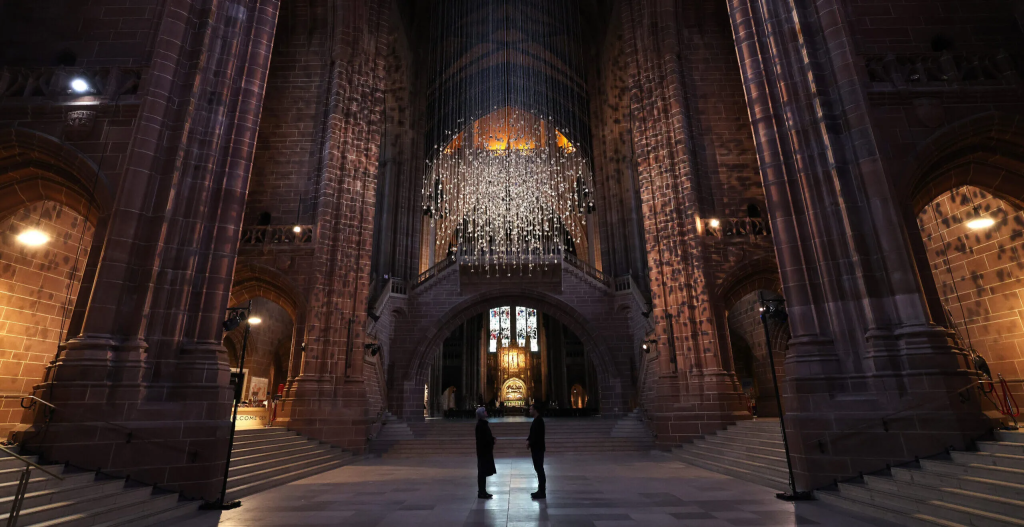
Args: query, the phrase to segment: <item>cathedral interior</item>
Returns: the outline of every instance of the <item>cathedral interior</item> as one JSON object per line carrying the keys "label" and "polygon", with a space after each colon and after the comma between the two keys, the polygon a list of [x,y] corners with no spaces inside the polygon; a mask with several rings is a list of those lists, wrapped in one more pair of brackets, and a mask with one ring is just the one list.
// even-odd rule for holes
{"label": "cathedral interior", "polygon": [[[31,525],[165,525],[270,524],[311,510],[262,509],[335,486],[352,499],[352,525],[682,525],[701,518],[733,525],[1019,525],[1024,515],[1024,433],[1017,430],[1024,378],[1024,0],[4,0],[0,2],[0,432],[0,518]],[[473,425],[480,407],[491,417],[508,497],[503,521],[468,507],[461,516],[361,516],[359,488],[382,472],[419,489],[434,471],[472,459]],[[531,405],[544,411],[551,457],[550,504],[514,522],[516,480],[534,470],[503,438],[525,444]],[[586,517],[570,512],[604,503],[557,492],[577,477],[631,496],[630,508]],[[773,517],[750,505],[732,519],[720,509],[671,510],[681,490],[703,496],[696,504],[766,495]],[[376,502],[384,513],[425,511],[414,501]],[[242,512],[199,512],[240,500]]]}

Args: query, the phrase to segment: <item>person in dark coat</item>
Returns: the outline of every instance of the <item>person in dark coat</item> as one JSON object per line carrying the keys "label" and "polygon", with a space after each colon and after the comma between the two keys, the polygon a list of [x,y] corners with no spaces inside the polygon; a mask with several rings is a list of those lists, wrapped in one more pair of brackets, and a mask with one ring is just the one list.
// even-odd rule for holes
{"label": "person in dark coat", "polygon": [[487,419],[488,416],[485,408],[480,407],[476,409],[477,423],[475,431],[478,472],[478,499],[489,499],[494,496],[486,492],[486,478],[496,473],[493,451],[494,452],[495,439],[491,432]]}
{"label": "person in dark coat", "polygon": [[545,438],[545,425],[537,404],[530,405],[530,414],[533,418],[528,439],[528,446],[531,451],[534,466],[538,479],[538,490],[530,495],[534,499],[546,499],[546,476],[543,465],[544,461],[544,453],[546,449]]}

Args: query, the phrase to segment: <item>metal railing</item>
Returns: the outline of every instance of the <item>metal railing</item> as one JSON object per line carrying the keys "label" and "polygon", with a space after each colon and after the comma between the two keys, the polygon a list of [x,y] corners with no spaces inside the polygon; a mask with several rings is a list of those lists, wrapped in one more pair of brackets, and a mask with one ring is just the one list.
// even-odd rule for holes
{"label": "metal railing", "polygon": [[738,237],[742,236],[748,237],[771,236],[771,231],[770,222],[762,218],[756,218],[743,217],[739,218],[726,218],[722,219],[710,218],[703,218],[701,221],[704,235],[721,238]]}
{"label": "metal railing", "polygon": [[581,260],[577,257],[569,252],[565,252],[563,256],[564,261],[568,263],[588,276],[600,282],[607,287],[611,287],[611,281],[607,275],[600,270],[586,262]]}
{"label": "metal railing", "polygon": [[456,259],[453,255],[437,263],[433,266],[418,275],[416,283],[418,285],[438,275],[455,263]]}
{"label": "metal railing", "polygon": [[311,246],[314,241],[314,225],[299,225],[299,232],[295,232],[295,225],[272,225],[270,226],[243,226],[239,244],[240,248],[260,247],[266,249],[273,247],[283,247],[287,246],[298,247]]}
{"label": "metal railing", "polygon": [[985,53],[953,53],[947,52],[933,53],[869,55],[864,57],[869,80],[875,90],[944,88],[956,85],[1005,86],[1019,84],[1019,77],[1013,58],[1003,50]]}
{"label": "metal railing", "polygon": [[17,454],[5,447],[0,446],[1,451],[25,464],[25,468],[20,476],[18,485],[12,501],[10,512],[6,523],[7,527],[16,527],[17,523],[31,479],[32,469],[35,468],[47,475],[62,482],[65,478],[52,472],[41,466]]}

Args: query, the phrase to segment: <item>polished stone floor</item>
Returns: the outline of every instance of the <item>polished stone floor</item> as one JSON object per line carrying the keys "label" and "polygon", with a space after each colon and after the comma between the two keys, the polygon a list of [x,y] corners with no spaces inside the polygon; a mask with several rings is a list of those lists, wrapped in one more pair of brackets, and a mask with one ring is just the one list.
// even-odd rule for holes
{"label": "polished stone floor", "polygon": [[877,520],[861,518],[819,502],[789,503],[775,500],[773,490],[684,464],[664,453],[639,453],[635,454],[553,455],[547,460],[548,500],[533,502],[528,494],[535,489],[536,479],[530,458],[497,459],[498,474],[487,481],[494,500],[476,499],[475,458],[388,459],[373,458],[243,499],[243,507],[231,511],[202,513],[175,524],[192,527],[233,526],[342,526],[346,527],[539,526],[591,527],[634,526],[698,526],[703,527],[820,525],[824,527],[868,527],[888,524]]}

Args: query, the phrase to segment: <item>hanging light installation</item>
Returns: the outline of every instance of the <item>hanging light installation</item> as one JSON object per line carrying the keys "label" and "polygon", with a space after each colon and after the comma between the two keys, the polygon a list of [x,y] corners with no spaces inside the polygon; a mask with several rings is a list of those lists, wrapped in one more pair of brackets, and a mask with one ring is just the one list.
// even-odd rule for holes
{"label": "hanging light installation", "polygon": [[585,215],[593,211],[593,179],[588,159],[589,145],[586,98],[581,63],[578,3],[574,0],[455,0],[442,2],[434,16],[435,41],[433,55],[437,70],[428,98],[433,121],[427,143],[434,145],[426,166],[423,187],[423,210],[436,234],[435,253],[480,268],[525,269],[560,258],[567,237],[578,246],[585,243]]}

